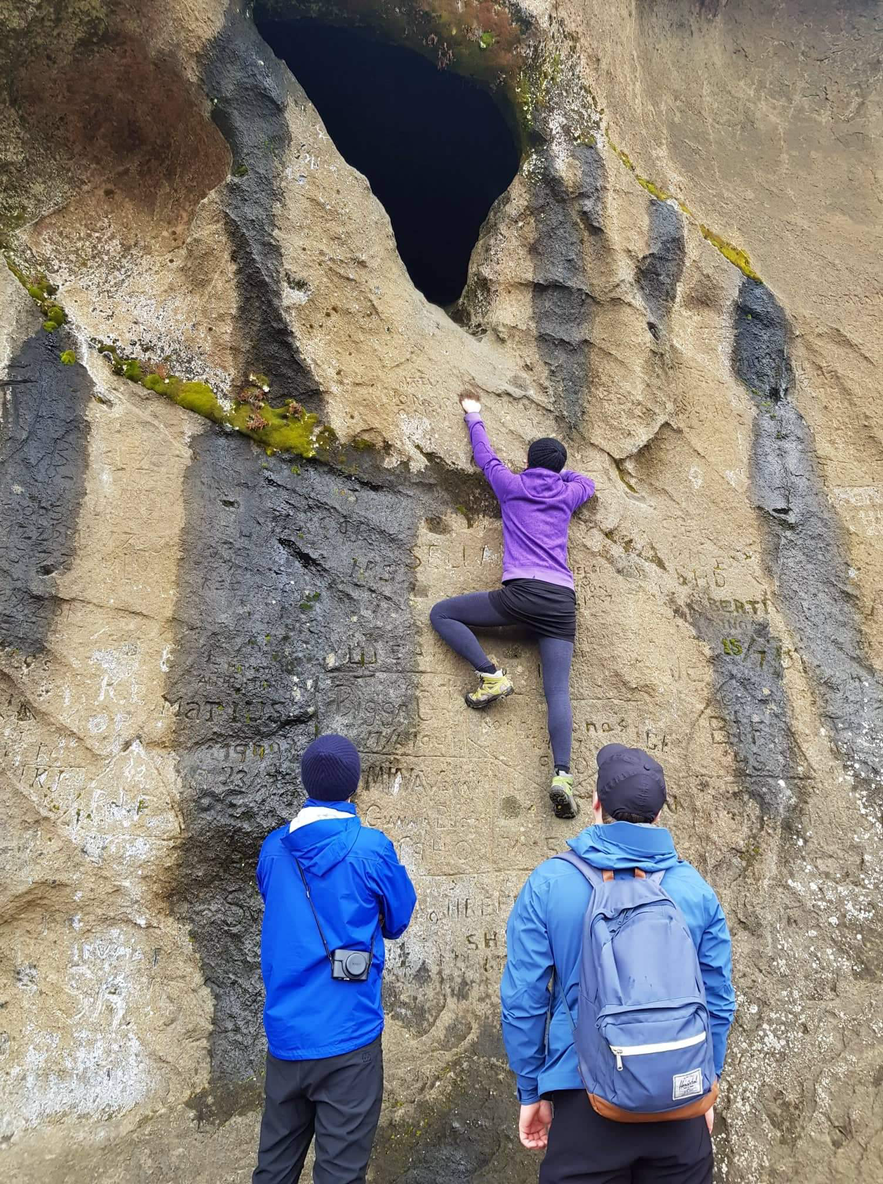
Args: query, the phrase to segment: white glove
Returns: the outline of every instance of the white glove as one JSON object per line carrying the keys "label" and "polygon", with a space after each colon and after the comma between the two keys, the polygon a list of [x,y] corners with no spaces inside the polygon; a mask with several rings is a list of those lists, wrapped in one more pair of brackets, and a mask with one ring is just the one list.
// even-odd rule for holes
{"label": "white glove", "polygon": [[476,413],[480,413],[481,409],[481,404],[479,400],[467,394],[461,394],[459,400],[462,408],[465,414]]}

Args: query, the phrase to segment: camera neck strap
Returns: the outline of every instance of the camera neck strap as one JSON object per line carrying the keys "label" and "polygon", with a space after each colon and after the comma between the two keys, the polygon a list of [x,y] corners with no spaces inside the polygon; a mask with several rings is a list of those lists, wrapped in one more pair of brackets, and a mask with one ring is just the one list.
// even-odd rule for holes
{"label": "camera neck strap", "polygon": [[[329,947],[316,910],[314,905],[310,888],[304,872],[299,860],[295,857],[295,862],[298,868],[304,887],[307,899],[309,904],[327,957],[333,967],[334,961],[332,953]],[[369,954],[370,962],[373,962],[374,949],[377,933],[380,928],[380,916],[372,936]]]}
{"label": "camera neck strap", "polygon": [[317,912],[313,903],[311,892],[302,867],[299,861],[295,857],[295,862],[298,868],[305,890],[306,896],[312,912],[321,939],[329,962],[333,964],[333,957],[321,926]]}

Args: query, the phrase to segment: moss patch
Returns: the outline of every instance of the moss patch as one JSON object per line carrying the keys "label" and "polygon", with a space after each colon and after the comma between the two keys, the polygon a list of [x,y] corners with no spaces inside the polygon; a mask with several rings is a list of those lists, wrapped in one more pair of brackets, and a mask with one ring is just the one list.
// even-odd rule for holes
{"label": "moss patch", "polygon": [[57,287],[49,282],[45,274],[28,275],[26,271],[16,263],[10,253],[4,253],[6,264],[9,270],[27,292],[40,311],[43,321],[43,327],[46,332],[53,333],[68,320],[65,311],[56,299]]}
{"label": "moss patch", "polygon": [[760,277],[752,268],[749,255],[745,251],[724,239],[706,226],[701,224],[700,229],[704,238],[717,248],[720,253],[743,272],[746,277],[758,282],[763,282]]}
{"label": "moss patch", "polygon": [[[230,407],[221,402],[209,384],[199,381],[192,381],[170,373],[166,365],[135,357],[121,355],[114,344],[98,342],[97,349],[109,358],[114,373],[167,398],[178,405],[230,430],[234,430],[253,439],[265,447],[268,455],[278,452],[293,453],[306,458],[328,453],[337,443],[336,433],[327,425],[320,424],[317,415],[306,411],[298,402],[290,401],[284,409],[270,406],[265,397],[270,389],[269,379],[263,374],[252,374]],[[67,322],[65,310],[55,298],[58,289],[41,273],[30,277],[9,254],[4,254],[6,265],[42,312],[44,331],[53,333]],[[74,365],[77,360],[74,350],[64,350],[58,355],[61,364]]]}
{"label": "moss patch", "polygon": [[[699,228],[704,238],[714,246],[723,256],[746,276],[756,282],[764,283],[752,267],[749,255],[745,251],[724,239],[705,225],[700,223]],[[634,176],[638,183],[656,199],[662,201],[675,200],[684,214],[695,222],[695,215],[685,203],[637,172],[636,167],[626,152],[613,143],[608,130],[606,134],[608,145],[617,157]]]}
{"label": "moss patch", "polygon": [[[122,356],[113,344],[99,343],[98,350],[109,358],[114,373],[126,378],[219,425],[250,437],[265,447],[269,455],[277,451],[296,454],[308,458],[327,450],[337,441],[333,430],[326,425],[320,424],[316,415],[306,411],[297,403],[289,403],[286,408],[275,408],[255,395],[257,389],[263,394],[270,390],[265,375],[250,375],[250,382],[235,400],[231,409],[221,402],[209,384],[199,381],[190,381],[169,373],[166,366],[143,359]],[[260,388],[255,381],[255,377],[262,380]]]}
{"label": "moss patch", "polygon": [[654,182],[638,173],[636,167],[626,152],[613,143],[608,131],[606,135],[607,141],[611,149],[625,166],[632,173],[639,184],[656,199],[662,201],[667,201],[674,196],[654,183]]}
{"label": "moss patch", "polygon": [[561,57],[558,52],[546,54],[538,53],[519,71],[514,89],[515,100],[523,123],[527,128],[532,127],[540,110],[548,105],[552,90],[561,77]]}

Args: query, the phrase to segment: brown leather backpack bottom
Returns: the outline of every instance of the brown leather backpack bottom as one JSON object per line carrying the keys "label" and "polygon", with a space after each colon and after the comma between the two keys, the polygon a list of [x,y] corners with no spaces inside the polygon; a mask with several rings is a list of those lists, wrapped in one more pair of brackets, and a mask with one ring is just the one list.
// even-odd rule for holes
{"label": "brown leather backpack bottom", "polygon": [[693,1118],[706,1113],[716,1102],[720,1090],[716,1080],[707,1094],[685,1106],[657,1113],[637,1113],[625,1110],[594,1094],[587,1093],[593,1109],[603,1117],[623,1123],[641,1123],[682,1120]]}

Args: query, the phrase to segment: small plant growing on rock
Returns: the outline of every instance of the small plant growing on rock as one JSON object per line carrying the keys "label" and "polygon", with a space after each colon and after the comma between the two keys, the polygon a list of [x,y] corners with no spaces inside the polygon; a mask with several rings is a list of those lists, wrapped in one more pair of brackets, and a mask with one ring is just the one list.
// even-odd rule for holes
{"label": "small plant growing on rock", "polygon": [[243,388],[238,395],[238,401],[251,407],[258,411],[266,400],[264,392],[259,386],[254,385],[250,385]]}
{"label": "small plant growing on rock", "polygon": [[292,399],[288,404],[287,409],[288,415],[294,418],[302,418],[304,414],[304,408],[300,403]]}
{"label": "small plant growing on rock", "polygon": [[259,431],[269,426],[269,421],[257,411],[254,411],[247,417],[245,425],[247,430],[252,431]]}
{"label": "small plant growing on rock", "polygon": [[60,353],[60,360],[63,365],[75,365],[77,360],[75,352],[72,350],[66,350]]}

